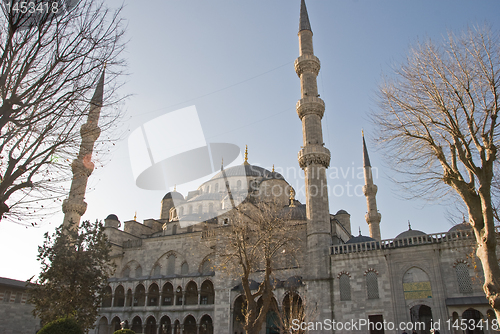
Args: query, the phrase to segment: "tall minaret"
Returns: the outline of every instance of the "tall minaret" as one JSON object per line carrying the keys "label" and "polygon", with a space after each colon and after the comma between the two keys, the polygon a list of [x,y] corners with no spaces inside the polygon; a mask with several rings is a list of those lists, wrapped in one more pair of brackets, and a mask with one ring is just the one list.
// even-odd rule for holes
{"label": "tall minaret", "polygon": [[104,68],[93,96],[90,102],[88,117],[86,123],[81,126],[80,131],[82,140],[77,158],[73,160],[71,167],[73,175],[71,186],[68,198],[63,201],[62,209],[64,213],[64,218],[63,225],[73,228],[78,228],[81,217],[86,212],[87,204],[84,200],[88,178],[92,173],[94,166],[93,162],[91,161],[94,145],[99,136],[101,131],[98,126],[98,122],[103,102],[103,91],[105,72]]}
{"label": "tall minaret", "polygon": [[330,162],[330,151],[324,147],[321,121],[325,108],[323,100],[319,98],[316,79],[320,69],[320,62],[313,52],[312,32],[304,0],[301,0],[300,21],[298,34],[300,55],[295,62],[295,69],[301,83],[301,97],[296,106],[297,113],[302,122],[303,146],[298,155],[299,164],[305,173],[307,216],[307,244],[309,256],[307,273],[313,277],[326,278],[329,274],[329,261],[328,250],[331,243],[331,227],[329,213],[328,191],[327,187],[326,172]]}
{"label": "tall minaret", "polygon": [[365,141],[364,137],[364,133],[362,133],[363,149],[363,160],[364,172],[365,184],[363,188],[363,191],[367,201],[367,213],[365,216],[366,222],[368,223],[370,236],[371,237],[377,240],[381,240],[380,226],[381,216],[377,209],[376,199],[376,195],[378,188],[373,182],[372,170]]}

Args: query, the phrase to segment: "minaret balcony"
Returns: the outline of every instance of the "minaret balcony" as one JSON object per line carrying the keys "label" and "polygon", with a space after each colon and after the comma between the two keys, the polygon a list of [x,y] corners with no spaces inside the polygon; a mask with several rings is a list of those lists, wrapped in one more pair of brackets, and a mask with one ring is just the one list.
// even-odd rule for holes
{"label": "minaret balcony", "polygon": [[311,54],[303,54],[296,59],[294,64],[296,73],[300,77],[302,73],[307,72],[311,72],[315,74],[317,76],[320,70],[321,65],[319,60],[315,55]]}
{"label": "minaret balcony", "polygon": [[325,109],[325,103],[321,98],[317,97],[307,97],[299,100],[296,105],[296,108],[298,115],[301,120],[306,115],[313,114],[317,115],[321,118],[323,117]]}
{"label": "minaret balcony", "polygon": [[330,162],[330,151],[322,145],[307,145],[300,150],[298,154],[298,159],[300,167],[303,169],[311,165],[320,165],[328,169]]}

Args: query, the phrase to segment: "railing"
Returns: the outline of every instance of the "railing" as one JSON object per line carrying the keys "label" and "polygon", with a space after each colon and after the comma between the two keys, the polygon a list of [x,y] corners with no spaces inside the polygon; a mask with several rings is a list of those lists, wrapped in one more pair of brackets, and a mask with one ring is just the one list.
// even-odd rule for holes
{"label": "railing", "polygon": [[214,229],[210,230],[202,231],[202,239],[211,238],[216,236],[216,231],[217,230]]}
{"label": "railing", "polygon": [[[400,248],[428,244],[434,244],[461,240],[474,239],[474,235],[471,229],[467,231],[458,231],[432,234],[406,237],[408,238],[393,239],[389,239],[378,241],[372,241],[348,244],[340,245],[331,246],[331,255],[363,252],[375,250]],[[497,233],[500,232],[500,228],[496,227]]]}
{"label": "railing", "polygon": [[142,239],[138,239],[134,240],[128,240],[123,242],[123,248],[130,248],[141,247],[142,245]]}

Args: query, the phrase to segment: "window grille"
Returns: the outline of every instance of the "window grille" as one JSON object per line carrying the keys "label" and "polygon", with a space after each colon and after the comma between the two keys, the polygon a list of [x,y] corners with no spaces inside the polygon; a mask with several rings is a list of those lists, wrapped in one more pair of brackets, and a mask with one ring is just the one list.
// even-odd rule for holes
{"label": "window grille", "polygon": [[346,274],[342,274],[339,278],[340,298],[341,301],[350,301],[351,299],[351,290],[350,279],[348,275]]}
{"label": "window grille", "polygon": [[373,271],[369,271],[366,275],[366,281],[367,289],[368,299],[377,299],[379,298],[378,279],[377,274]]}
{"label": "window grille", "polygon": [[463,263],[458,263],[455,267],[457,278],[459,290],[460,293],[467,294],[471,294],[473,291],[472,286],[472,282],[469,274],[469,270],[467,264]]}

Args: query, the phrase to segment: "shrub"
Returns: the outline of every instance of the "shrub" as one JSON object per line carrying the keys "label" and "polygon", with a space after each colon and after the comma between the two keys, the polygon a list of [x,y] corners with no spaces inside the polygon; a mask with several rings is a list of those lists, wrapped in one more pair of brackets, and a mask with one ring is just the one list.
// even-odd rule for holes
{"label": "shrub", "polygon": [[60,319],[50,322],[43,327],[37,334],[83,334],[83,331],[74,318],[60,318]]}
{"label": "shrub", "polygon": [[118,330],[113,333],[114,334],[135,334],[135,332],[129,329],[120,329],[122,330]]}

